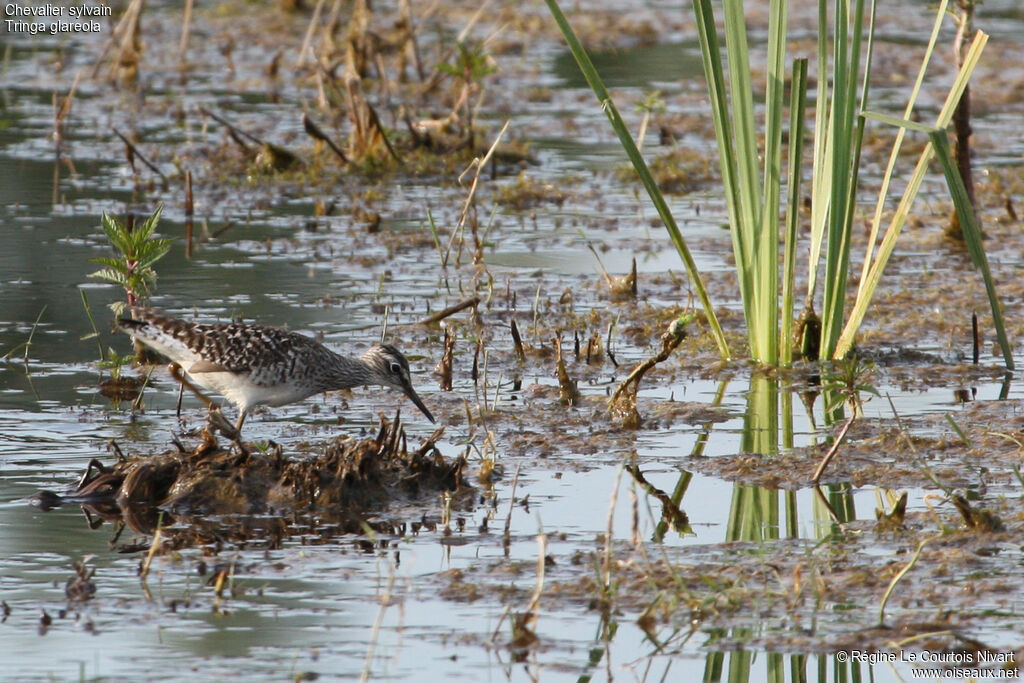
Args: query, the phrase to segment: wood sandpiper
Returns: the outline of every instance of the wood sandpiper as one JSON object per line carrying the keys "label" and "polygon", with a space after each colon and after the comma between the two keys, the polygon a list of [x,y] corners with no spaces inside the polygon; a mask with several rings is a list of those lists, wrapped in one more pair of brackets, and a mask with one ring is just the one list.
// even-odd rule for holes
{"label": "wood sandpiper", "polygon": [[376,344],[358,357],[347,357],[333,352],[320,343],[300,334],[262,325],[236,322],[216,324],[202,324],[171,317],[150,308],[132,307],[132,318],[117,319],[117,326],[137,341],[169,358],[171,375],[195,393],[210,409],[215,406],[192,383],[224,396],[239,410],[239,417],[232,436],[238,442],[241,427],[249,411],[257,405],[279,406],[293,403],[322,392],[372,385],[396,388],[408,397],[431,422],[436,421],[412,386],[408,361],[395,347],[387,344]]}

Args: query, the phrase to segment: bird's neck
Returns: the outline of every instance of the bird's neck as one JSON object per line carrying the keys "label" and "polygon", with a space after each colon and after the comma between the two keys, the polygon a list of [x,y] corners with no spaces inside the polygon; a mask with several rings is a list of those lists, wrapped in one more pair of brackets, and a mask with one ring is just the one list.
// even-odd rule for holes
{"label": "bird's neck", "polygon": [[373,376],[367,364],[359,358],[352,358],[332,353],[330,371],[326,378],[329,385],[326,390],[334,390],[347,389],[372,384]]}

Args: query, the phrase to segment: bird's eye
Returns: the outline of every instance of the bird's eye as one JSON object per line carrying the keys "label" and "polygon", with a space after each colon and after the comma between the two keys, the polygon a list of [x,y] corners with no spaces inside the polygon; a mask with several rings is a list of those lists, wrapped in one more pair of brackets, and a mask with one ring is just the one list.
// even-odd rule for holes
{"label": "bird's eye", "polygon": [[390,365],[390,372],[396,375],[402,376],[402,369],[399,363],[393,361]]}

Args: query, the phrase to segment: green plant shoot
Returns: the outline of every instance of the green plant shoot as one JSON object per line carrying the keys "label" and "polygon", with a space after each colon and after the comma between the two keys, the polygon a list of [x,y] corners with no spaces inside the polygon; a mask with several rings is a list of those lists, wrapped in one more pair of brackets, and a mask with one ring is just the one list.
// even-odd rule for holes
{"label": "green plant shoot", "polygon": [[88,276],[122,286],[126,291],[127,302],[117,302],[110,307],[119,314],[126,305],[133,306],[148,298],[155,288],[157,276],[154,266],[170,249],[173,239],[153,237],[163,208],[162,203],[147,220],[134,228],[105,213],[102,217],[102,225],[109,241],[120,255],[116,257],[98,257],[91,260],[106,266]]}

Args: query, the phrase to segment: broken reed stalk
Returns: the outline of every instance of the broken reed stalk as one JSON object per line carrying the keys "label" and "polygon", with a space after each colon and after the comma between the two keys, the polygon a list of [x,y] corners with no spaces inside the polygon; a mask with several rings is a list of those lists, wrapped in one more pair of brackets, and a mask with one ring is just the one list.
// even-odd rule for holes
{"label": "broken reed stalk", "polygon": [[122,84],[132,84],[137,80],[139,62],[141,55],[142,47],[140,35],[140,24],[141,14],[144,8],[144,0],[132,0],[125,14],[127,21],[124,25],[124,32],[114,65],[114,71],[120,78]]}
{"label": "broken reed stalk", "polygon": [[973,340],[972,356],[973,364],[978,366],[980,358],[980,344],[979,331],[978,318],[976,313],[972,313],[972,342]]}
{"label": "broken reed stalk", "polygon": [[332,40],[334,35],[337,33],[341,22],[341,13],[343,8],[343,4],[342,0],[334,0],[326,22],[325,22],[322,34],[322,40],[326,43]]}
{"label": "broken reed stalk", "polygon": [[313,13],[297,58],[294,67],[299,68],[303,66],[307,59],[307,55],[310,51],[310,47],[315,29],[319,22],[319,20],[324,4],[324,0],[318,0]]}
{"label": "broken reed stalk", "polygon": [[473,362],[471,370],[471,378],[475,385],[478,381],[479,375],[479,363],[480,357],[483,347],[483,339],[478,339],[475,349]]}
{"label": "broken reed stalk", "polygon": [[849,417],[843,425],[831,447],[821,461],[812,478],[812,484],[817,485],[826,468],[834,458],[850,427],[856,418],[855,414]]}
{"label": "broken reed stalk", "polygon": [[80,69],[76,74],[75,78],[68,93],[61,101],[59,108],[54,101],[54,127],[53,136],[57,155],[60,155],[63,138],[63,123],[71,111],[75,94],[81,78],[82,70]]}
{"label": "broken reed stalk", "polygon": [[1014,205],[1011,196],[1007,194],[1008,195],[1004,195],[1004,208],[1010,221],[1014,223],[1017,223],[1019,219],[1014,207]]}
{"label": "broken reed stalk", "polygon": [[402,164],[402,160],[391,143],[374,107],[369,103],[363,93],[360,79],[350,73],[346,78],[343,94],[347,101],[349,116],[354,128],[349,136],[349,153],[358,160],[367,157],[382,142],[388,153],[398,164]]}
{"label": "broken reed stalk", "polygon": [[[965,188],[970,207],[977,207],[971,160],[970,138],[973,133],[971,125],[971,98],[969,82],[964,88],[962,96],[953,113],[953,122],[955,133],[954,158]],[[965,38],[973,33],[973,18],[976,0],[957,0],[961,13],[953,17],[958,27],[953,43],[953,50],[957,69],[962,68],[969,46]],[[953,208],[946,230],[947,236],[963,242],[964,237],[957,210]],[[976,210],[975,215],[980,230],[981,217]]]}
{"label": "broken reed stalk", "polygon": [[230,136],[245,152],[249,153],[253,152],[250,146],[243,138],[247,138],[256,145],[263,146],[264,142],[239,128],[220,116],[205,107],[200,107],[199,110],[201,114],[208,116],[227,128]]}
{"label": "broken reed stalk", "polygon": [[624,276],[612,276],[605,267],[597,251],[592,244],[587,241],[587,247],[596,259],[603,276],[611,294],[616,296],[629,295],[635,299],[638,293],[637,274],[637,265],[635,255],[633,258],[630,273]]}
{"label": "broken reed stalk", "polygon": [[[398,12],[400,24],[405,28],[406,36],[399,57],[399,70],[398,77],[401,82],[405,82],[405,69],[404,65],[407,52],[420,83],[425,79],[425,75],[416,38],[416,26],[410,0],[400,0]],[[430,13],[433,9],[428,9],[426,13]]]}
{"label": "broken reed stalk", "polygon": [[[478,392],[478,411],[482,424],[486,429],[485,417],[490,411],[487,401],[488,375],[488,365],[489,355],[486,349],[483,349],[483,339],[481,338],[478,342],[480,346],[483,350],[482,354],[483,358],[483,366],[482,387],[477,386]],[[482,397],[482,406],[480,403],[480,397]]]}
{"label": "broken reed stalk", "polygon": [[187,259],[191,259],[193,241],[194,219],[194,204],[192,180],[192,175],[190,170],[186,170],[185,175],[185,255]]}
{"label": "broken reed stalk", "polygon": [[617,326],[618,318],[617,316],[615,320],[609,323],[605,345],[605,352],[615,368],[619,368],[619,364],[614,356],[612,349],[612,344],[613,332]]}
{"label": "broken reed stalk", "polygon": [[[113,133],[122,140],[126,146],[128,151],[127,157],[130,163],[136,157],[147,167],[153,172],[157,174],[166,183],[168,179],[164,173],[144,155],[138,149],[130,140],[115,128],[112,128]],[[134,163],[130,164],[134,167]]]}
{"label": "broken reed stalk", "polygon": [[544,587],[548,537],[545,533],[539,532],[537,536],[538,546],[538,555],[536,569],[537,578],[535,588],[526,609],[526,621],[531,629],[534,629],[539,618],[540,604],[540,600]]}
{"label": "broken reed stalk", "polygon": [[[122,15],[111,33],[110,37],[100,52],[91,72],[90,78],[96,79],[108,53],[122,33],[126,33],[126,37],[133,37],[131,34],[138,29],[137,15],[141,12],[142,4],[141,0],[133,0]],[[122,48],[115,66],[119,64],[124,50],[124,38],[122,38]]]}
{"label": "broken reed stalk", "polygon": [[361,79],[368,77],[368,65],[372,56],[373,49],[371,45],[372,38],[370,34],[369,25],[372,11],[368,0],[355,0],[352,5],[344,44],[345,60],[344,59],[345,69],[349,76]]}
{"label": "broken reed stalk", "polygon": [[401,158],[390,141],[385,128],[381,122],[379,117],[374,107],[367,101],[366,106],[368,113],[370,122],[383,142],[387,150],[396,163],[400,165],[403,163]]}
{"label": "broken reed stalk", "polygon": [[302,122],[305,132],[316,140],[324,142],[339,158],[345,164],[350,163],[348,157],[332,139],[310,118],[304,113],[302,117]]}
{"label": "broken reed stalk", "polygon": [[514,345],[514,349],[517,357],[520,362],[525,362],[526,358],[524,346],[517,325],[516,321],[513,317],[510,322],[510,330]]}
{"label": "broken reed stalk", "polygon": [[475,308],[481,301],[480,296],[473,296],[420,320],[418,324],[423,325],[428,325],[437,323],[446,318],[467,308]]}
{"label": "broken reed stalk", "polygon": [[457,181],[461,184],[466,174],[473,170],[474,175],[463,207],[446,249],[442,265],[446,266],[452,247],[457,236],[463,232],[468,215],[474,200],[481,169],[485,167],[492,157],[497,146],[510,124],[510,120],[507,120],[483,158],[476,157],[459,177]]}
{"label": "broken reed stalk", "polygon": [[453,358],[454,340],[454,335],[450,327],[445,327],[444,334],[444,350],[442,358],[438,368],[438,372],[440,376],[440,387],[442,391],[452,391],[452,385]]}
{"label": "broken reed stalk", "polygon": [[232,589],[235,565],[233,561],[227,569],[221,569],[215,576],[212,582],[213,583],[215,598],[213,605],[213,612],[216,614],[221,614],[220,610],[225,586]]}
{"label": "broken reed stalk", "polygon": [[510,534],[511,518],[515,502],[515,495],[521,466],[520,462],[516,468],[511,487],[509,507],[508,514],[505,521],[502,539],[506,558],[509,554],[510,544]]}
{"label": "broken reed stalk", "polygon": [[671,323],[668,329],[661,337],[662,348],[656,355],[640,363],[618,387],[609,401],[609,406],[613,406],[628,388],[632,387],[631,396],[635,397],[638,391],[640,381],[651,368],[667,359],[687,335],[685,326],[692,318],[692,314],[678,318]]}
{"label": "broken reed stalk", "polygon": [[554,340],[556,355],[556,370],[559,386],[560,401],[563,405],[574,406],[578,405],[582,399],[576,383],[570,376],[565,365],[562,349],[561,337],[556,336]]}
{"label": "broken reed stalk", "polygon": [[179,45],[179,62],[184,65],[186,62],[186,56],[190,35],[190,30],[194,0],[186,0],[182,24],[182,33]]}

